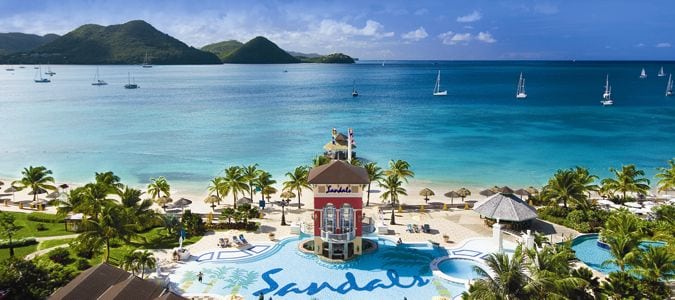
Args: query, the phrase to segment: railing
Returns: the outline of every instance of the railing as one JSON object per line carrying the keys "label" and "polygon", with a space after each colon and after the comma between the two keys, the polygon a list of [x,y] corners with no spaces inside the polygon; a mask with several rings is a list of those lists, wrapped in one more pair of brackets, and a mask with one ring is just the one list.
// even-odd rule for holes
{"label": "railing", "polygon": [[355,237],[355,232],[354,230],[349,232],[337,234],[336,233],[328,232],[327,232],[323,230],[321,232],[321,237],[323,240],[334,241],[349,241],[354,239]]}

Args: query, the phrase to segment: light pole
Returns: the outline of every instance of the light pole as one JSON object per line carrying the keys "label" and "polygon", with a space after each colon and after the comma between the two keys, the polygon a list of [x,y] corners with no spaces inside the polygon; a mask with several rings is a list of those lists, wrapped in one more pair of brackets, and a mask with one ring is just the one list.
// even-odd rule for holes
{"label": "light pole", "polygon": [[289,199],[282,199],[280,203],[281,203],[282,211],[281,224],[282,226],[286,226],[285,213],[285,206],[289,205],[289,204],[291,200]]}

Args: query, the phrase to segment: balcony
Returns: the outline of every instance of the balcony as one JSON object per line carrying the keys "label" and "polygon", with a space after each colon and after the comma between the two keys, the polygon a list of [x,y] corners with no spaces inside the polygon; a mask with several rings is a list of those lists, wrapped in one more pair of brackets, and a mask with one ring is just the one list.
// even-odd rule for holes
{"label": "balcony", "polygon": [[341,242],[350,241],[354,239],[356,235],[355,234],[355,230],[348,232],[337,234],[334,233],[321,230],[321,237],[324,241],[335,242]]}

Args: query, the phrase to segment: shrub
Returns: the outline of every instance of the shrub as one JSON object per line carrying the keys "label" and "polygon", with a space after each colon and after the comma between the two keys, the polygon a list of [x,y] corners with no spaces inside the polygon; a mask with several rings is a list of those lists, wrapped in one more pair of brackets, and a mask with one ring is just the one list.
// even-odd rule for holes
{"label": "shrub", "polygon": [[32,213],[31,213],[26,216],[27,220],[33,221],[35,222],[56,223],[61,223],[65,222],[64,218],[61,216],[57,215],[38,212],[34,212]]}
{"label": "shrub", "polygon": [[67,248],[63,247],[59,247],[52,250],[47,253],[48,258],[51,260],[62,265],[66,265],[66,264],[70,263],[70,254]]}
{"label": "shrub", "polygon": [[76,268],[81,271],[82,270],[84,270],[90,268],[91,266],[88,260],[83,258],[78,258],[75,263]]}
{"label": "shrub", "polygon": [[196,236],[201,235],[206,231],[205,225],[201,217],[197,214],[193,214],[190,210],[186,210],[183,215],[182,220],[183,227],[186,229],[186,233],[191,236]]}
{"label": "shrub", "polygon": [[[11,245],[14,247],[22,247],[36,244],[38,243],[36,239],[31,237],[32,238],[25,238],[21,239],[13,240]],[[1,241],[0,242],[0,249],[10,248],[10,244],[8,240],[3,240]]]}
{"label": "shrub", "polygon": [[43,224],[45,223],[38,223],[36,226],[36,230],[39,231],[46,231],[47,229],[47,227]]}

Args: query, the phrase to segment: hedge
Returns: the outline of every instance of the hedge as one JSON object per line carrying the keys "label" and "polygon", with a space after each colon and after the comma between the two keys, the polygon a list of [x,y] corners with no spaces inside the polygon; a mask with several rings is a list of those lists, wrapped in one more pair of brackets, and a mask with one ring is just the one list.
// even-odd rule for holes
{"label": "hedge", "polygon": [[61,216],[57,215],[38,212],[35,212],[28,214],[26,218],[31,221],[39,222],[54,223],[61,223],[65,222],[64,218]]}
{"label": "hedge", "polygon": [[[12,242],[12,246],[16,248],[17,247],[22,247],[31,245],[38,244],[38,241],[33,237],[29,237],[31,238],[26,238],[14,240]],[[11,247],[10,246],[9,240],[3,240],[1,241],[0,242],[0,249],[3,249]]]}

